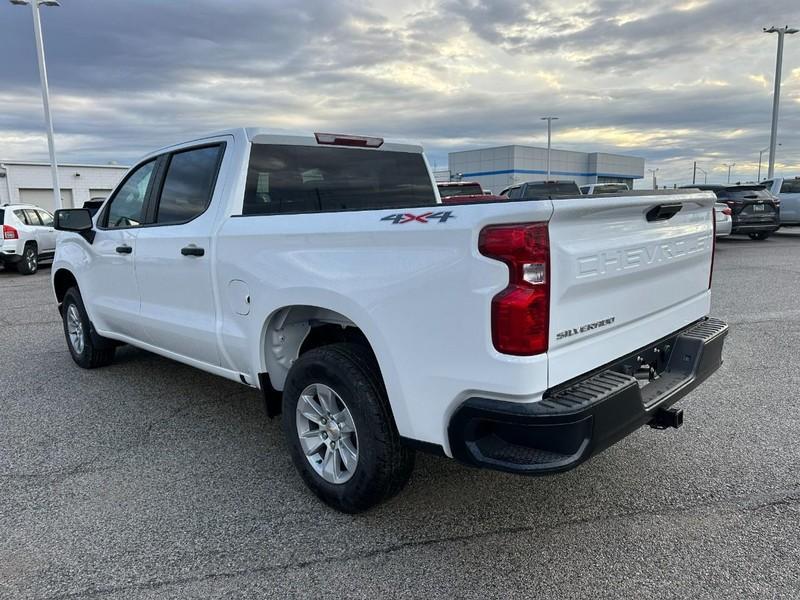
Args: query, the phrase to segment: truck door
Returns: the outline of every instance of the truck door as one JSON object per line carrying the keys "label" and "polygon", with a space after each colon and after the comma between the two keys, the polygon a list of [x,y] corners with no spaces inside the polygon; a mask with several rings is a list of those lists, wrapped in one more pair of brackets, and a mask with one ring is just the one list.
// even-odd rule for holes
{"label": "truck door", "polygon": [[216,333],[217,318],[215,296],[212,278],[212,239],[216,218],[212,201],[225,147],[225,142],[220,140],[172,152],[162,158],[158,180],[148,212],[148,226],[140,230],[137,240],[136,275],[141,297],[141,323],[151,344],[181,356],[213,365],[220,365]]}
{"label": "truck door", "polygon": [[147,201],[153,185],[156,161],[151,160],[132,170],[113,195],[106,208],[97,220],[96,234],[92,247],[92,263],[81,289],[92,321],[98,329],[123,335],[144,341],[139,322],[140,299],[134,269],[134,261],[136,253],[136,238],[144,221]]}

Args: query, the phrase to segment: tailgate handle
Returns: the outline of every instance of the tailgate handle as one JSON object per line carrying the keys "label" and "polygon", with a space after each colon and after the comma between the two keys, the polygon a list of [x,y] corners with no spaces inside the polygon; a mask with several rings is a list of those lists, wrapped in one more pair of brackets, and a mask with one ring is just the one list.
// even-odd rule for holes
{"label": "tailgate handle", "polygon": [[650,209],[646,214],[647,221],[650,222],[670,219],[682,209],[682,203],[674,203],[672,204],[664,204],[658,205]]}

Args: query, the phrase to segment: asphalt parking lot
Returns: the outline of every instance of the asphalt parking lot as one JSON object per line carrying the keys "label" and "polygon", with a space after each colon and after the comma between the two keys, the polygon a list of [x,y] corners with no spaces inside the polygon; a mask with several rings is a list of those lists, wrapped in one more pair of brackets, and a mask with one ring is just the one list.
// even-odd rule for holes
{"label": "asphalt parking lot", "polygon": [[723,368],[682,403],[686,424],[678,431],[641,430],[570,474],[534,479],[469,469],[448,460],[420,455],[410,486],[394,500],[363,516],[344,516],[324,507],[304,488],[285,451],[278,421],[266,420],[258,392],[132,348],[121,348],[114,366],[94,371],[80,370],[70,359],[49,286],[49,268],[30,278],[0,270],[0,598],[380,597],[669,598],[800,598],[800,415],[796,407],[800,385],[800,231],[756,242],[743,238],[722,241],[717,247],[713,314],[731,323]]}

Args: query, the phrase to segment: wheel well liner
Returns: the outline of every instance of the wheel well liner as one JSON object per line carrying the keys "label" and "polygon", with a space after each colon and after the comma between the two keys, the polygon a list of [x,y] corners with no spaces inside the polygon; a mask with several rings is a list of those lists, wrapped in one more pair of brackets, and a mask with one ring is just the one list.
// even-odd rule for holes
{"label": "wheel well liner", "polygon": [[267,321],[262,340],[264,370],[269,374],[271,391],[282,391],[287,374],[292,365],[300,355],[308,351],[328,344],[344,342],[356,343],[364,346],[375,356],[372,346],[363,331],[351,320],[338,312],[318,307],[301,305],[282,308],[274,313]]}
{"label": "wheel well liner", "polygon": [[78,287],[77,281],[72,273],[68,270],[62,268],[57,271],[54,276],[53,281],[54,290],[59,306],[62,304],[66,292],[72,287]]}

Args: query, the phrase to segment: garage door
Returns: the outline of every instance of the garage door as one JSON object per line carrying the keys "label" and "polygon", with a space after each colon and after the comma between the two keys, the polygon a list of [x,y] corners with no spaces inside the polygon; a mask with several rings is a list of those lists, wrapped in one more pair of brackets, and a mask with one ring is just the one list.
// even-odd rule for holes
{"label": "garage door", "polygon": [[[54,211],[54,201],[52,189],[27,189],[21,188],[19,189],[21,203],[38,206],[50,212]],[[62,204],[64,208],[69,208],[73,206],[72,201],[72,189],[62,189],[61,189]]]}
{"label": "garage door", "polygon": [[111,194],[112,190],[110,189],[90,189],[89,196],[90,200],[95,200],[99,199],[104,200]]}

